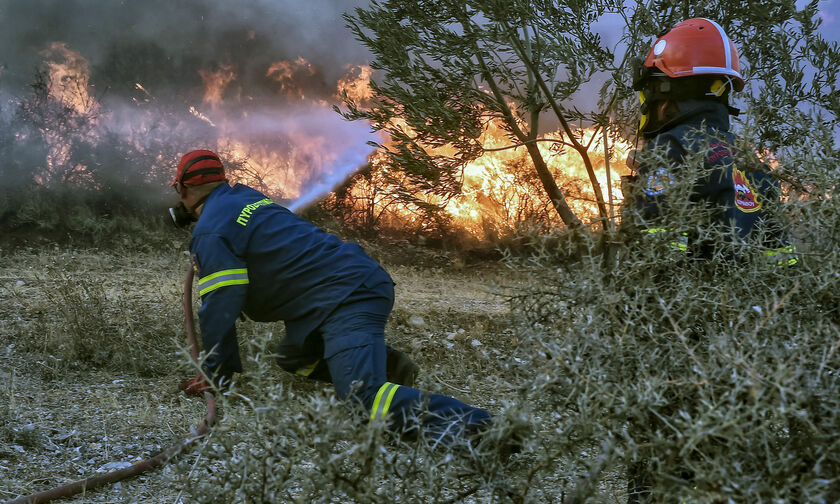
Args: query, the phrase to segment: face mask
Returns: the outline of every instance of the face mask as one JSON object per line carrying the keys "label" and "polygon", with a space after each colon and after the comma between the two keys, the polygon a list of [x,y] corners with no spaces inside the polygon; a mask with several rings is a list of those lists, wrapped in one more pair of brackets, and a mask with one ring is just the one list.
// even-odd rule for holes
{"label": "face mask", "polygon": [[180,202],[173,207],[169,208],[169,213],[172,220],[175,225],[180,228],[185,228],[192,222],[196,221],[195,217],[191,214],[182,202]]}

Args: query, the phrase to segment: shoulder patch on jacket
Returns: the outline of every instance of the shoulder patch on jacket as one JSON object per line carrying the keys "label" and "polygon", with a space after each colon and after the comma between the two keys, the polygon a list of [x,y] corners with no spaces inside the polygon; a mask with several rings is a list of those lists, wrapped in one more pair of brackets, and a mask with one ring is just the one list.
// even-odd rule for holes
{"label": "shoulder patch on jacket", "polygon": [[734,201],[737,208],[741,211],[747,213],[751,213],[760,210],[762,206],[745,172],[738,169],[733,164],[732,171],[732,176],[734,188]]}
{"label": "shoulder patch on jacket", "polygon": [[191,263],[193,270],[196,274],[200,274],[199,266],[198,257],[196,253],[191,253],[190,260],[191,258]]}

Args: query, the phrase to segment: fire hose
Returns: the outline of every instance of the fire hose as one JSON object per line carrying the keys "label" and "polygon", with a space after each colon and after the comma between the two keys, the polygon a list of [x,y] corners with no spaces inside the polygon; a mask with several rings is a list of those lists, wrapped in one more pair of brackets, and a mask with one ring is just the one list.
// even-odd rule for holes
{"label": "fire hose", "polygon": [[[205,418],[186,438],[153,456],[135,463],[129,467],[112,471],[105,474],[94,476],[45,491],[7,501],[2,504],[35,504],[49,502],[55,499],[68,497],[143,474],[167,464],[204,435],[214,423],[216,418],[216,408],[215,399],[212,393],[204,392],[207,410]],[[192,304],[192,287],[194,272],[191,264],[185,277],[183,302],[185,313],[185,321],[191,356],[198,365],[199,352],[195,331]]]}

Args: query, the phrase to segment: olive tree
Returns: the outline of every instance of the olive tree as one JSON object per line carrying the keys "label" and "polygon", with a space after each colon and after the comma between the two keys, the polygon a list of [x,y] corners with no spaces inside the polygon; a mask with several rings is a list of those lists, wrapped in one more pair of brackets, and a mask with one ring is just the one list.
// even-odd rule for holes
{"label": "olive tree", "polygon": [[[604,112],[613,100],[606,100],[600,113],[576,109],[572,96],[589,85],[597,71],[616,72],[622,65],[591,25],[605,14],[622,12],[621,2],[470,1],[436,0],[417,1],[391,0],[376,1],[345,16],[351,30],[373,53],[372,67],[383,75],[371,83],[375,98],[364,107],[346,95],[346,118],[369,120],[375,130],[386,132],[390,141],[378,146],[387,152],[389,166],[393,171],[409,173],[413,189],[447,198],[460,191],[459,169],[485,152],[482,134],[488,121],[497,123],[509,137],[509,148],[525,147],[544,190],[564,224],[571,229],[581,226],[580,219],[569,207],[537,144],[548,141],[579,155],[589,175],[602,223],[608,216],[603,194],[588,154],[593,140],[585,141],[580,125],[604,124]],[[547,127],[563,132],[560,139],[546,137]]]}

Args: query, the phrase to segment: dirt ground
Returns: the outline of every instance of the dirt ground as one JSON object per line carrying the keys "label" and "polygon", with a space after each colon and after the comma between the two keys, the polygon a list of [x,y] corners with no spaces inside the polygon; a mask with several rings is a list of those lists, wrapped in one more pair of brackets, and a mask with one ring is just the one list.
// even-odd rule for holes
{"label": "dirt ground", "polygon": [[[171,250],[143,252],[99,251],[65,249],[0,251],[0,502],[122,467],[149,456],[183,438],[204,417],[204,401],[184,397],[177,389],[178,382],[191,374],[183,345],[184,335],[181,301],[185,257],[180,243],[173,243]],[[390,345],[409,352],[422,369],[420,385],[428,390],[449,394],[491,409],[514,391],[501,389],[494,378],[504,375],[503,361],[515,352],[515,336],[503,292],[516,281],[501,264],[488,262],[472,266],[443,262],[437,267],[385,264],[396,283],[396,303],[387,332]],[[169,467],[83,495],[66,502],[186,502],[190,499],[166,477]],[[278,371],[277,378],[303,391],[322,386]],[[258,329],[248,321],[239,336]],[[260,329],[282,335],[282,325]],[[198,456],[194,452],[184,456],[191,460]]]}

